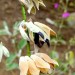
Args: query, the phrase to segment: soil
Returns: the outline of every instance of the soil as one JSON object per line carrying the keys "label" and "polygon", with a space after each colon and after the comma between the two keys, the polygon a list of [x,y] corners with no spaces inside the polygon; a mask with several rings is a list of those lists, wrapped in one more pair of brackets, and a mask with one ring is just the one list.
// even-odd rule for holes
{"label": "soil", "polygon": [[[7,22],[9,25],[10,31],[12,31],[12,27],[15,22],[17,21],[21,21],[22,20],[21,5],[18,0],[0,0],[0,28],[4,27],[3,26],[2,23],[3,25],[3,21],[7,21]],[[44,0],[44,2],[46,6],[46,8],[42,7],[41,6],[39,12],[37,9],[37,12],[35,16],[31,14],[29,15],[26,11],[27,19],[32,18],[33,21],[38,21],[46,24],[51,27],[51,28],[57,32],[58,28],[53,25],[51,25],[48,23],[47,23],[45,19],[47,18],[56,19],[56,20],[59,19],[61,19],[57,17],[61,15],[57,12],[59,11],[54,10],[56,11],[52,11],[49,9],[53,9],[53,5],[49,5],[51,4],[49,0]],[[9,74],[14,75],[19,75],[19,70],[10,71],[10,72],[5,70],[4,65],[5,67],[4,62],[4,61],[3,59],[1,64],[0,62],[0,75],[11,75]],[[70,38],[71,37],[75,35],[75,29],[71,28],[67,29],[69,28],[66,29],[62,29],[62,35],[67,42]],[[0,36],[1,37],[0,40],[1,41],[4,43],[7,48],[11,51],[13,51],[12,42],[11,44],[11,39],[8,35],[7,37],[9,38],[6,38],[6,36]],[[61,56],[61,53],[65,53],[64,52],[67,48],[67,46],[61,45],[62,46],[59,46],[58,45],[57,50]],[[51,48],[48,50],[46,50],[46,46],[43,48],[42,48],[40,52],[50,53],[48,52],[50,51],[54,48],[53,47],[52,45]],[[71,50],[75,52],[75,45]]]}

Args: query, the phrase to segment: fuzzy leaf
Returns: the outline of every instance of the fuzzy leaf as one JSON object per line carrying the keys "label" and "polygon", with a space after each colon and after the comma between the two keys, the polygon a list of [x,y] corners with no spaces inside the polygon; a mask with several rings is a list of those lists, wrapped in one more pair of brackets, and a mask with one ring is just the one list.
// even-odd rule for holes
{"label": "fuzzy leaf", "polygon": [[27,42],[26,40],[22,39],[21,39],[18,45],[18,49],[21,50],[26,46]]}
{"label": "fuzzy leaf", "polygon": [[7,64],[6,69],[8,71],[13,70],[18,68],[18,64],[16,63],[12,63],[8,65]]}

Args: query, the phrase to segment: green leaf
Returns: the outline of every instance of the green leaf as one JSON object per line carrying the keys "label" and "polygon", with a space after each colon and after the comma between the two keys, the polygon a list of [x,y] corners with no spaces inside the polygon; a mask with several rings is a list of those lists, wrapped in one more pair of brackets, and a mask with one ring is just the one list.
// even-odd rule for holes
{"label": "green leaf", "polygon": [[14,54],[9,54],[11,55],[7,58],[6,63],[6,65],[8,65],[12,63],[15,59],[16,57],[16,53],[12,53]]}
{"label": "green leaf", "polygon": [[18,45],[18,49],[20,50],[24,48],[26,46],[27,42],[25,39],[21,39]]}
{"label": "green leaf", "polygon": [[10,35],[11,35],[11,32],[9,30],[8,25],[6,21],[3,21],[4,28],[7,34]]}
{"label": "green leaf", "polygon": [[19,22],[16,22],[13,26],[13,36],[17,35],[18,33]]}
{"label": "green leaf", "polygon": [[5,20],[4,22],[3,20],[4,29],[0,29],[0,35],[11,35],[11,32],[9,30],[8,25]]}
{"label": "green leaf", "polygon": [[6,21],[3,21],[4,28],[7,30],[9,30],[8,25]]}
{"label": "green leaf", "polygon": [[13,24],[13,29],[18,30],[19,24],[21,22],[15,22],[14,26]]}
{"label": "green leaf", "polygon": [[8,34],[5,29],[0,29],[0,35],[8,35]]}
{"label": "green leaf", "polygon": [[18,64],[13,62],[15,61],[13,60],[15,60],[17,56],[16,53],[10,54],[10,57],[7,58],[6,63],[6,69],[7,71],[17,69],[18,68]]}
{"label": "green leaf", "polygon": [[8,65],[7,64],[6,69],[8,71],[13,70],[18,68],[18,64],[16,63],[12,63]]}

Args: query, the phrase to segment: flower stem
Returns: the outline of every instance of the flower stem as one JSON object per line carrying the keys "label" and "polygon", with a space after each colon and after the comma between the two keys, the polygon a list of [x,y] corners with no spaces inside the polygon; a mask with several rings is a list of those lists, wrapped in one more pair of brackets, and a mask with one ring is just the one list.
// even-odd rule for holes
{"label": "flower stem", "polygon": [[25,9],[23,4],[22,7],[22,12],[23,18],[26,22],[26,14]]}
{"label": "flower stem", "polygon": [[[23,4],[22,6],[22,10],[23,20],[27,21],[26,20],[26,14],[25,9]],[[27,43],[27,55],[30,56],[31,55],[30,48],[30,44],[28,40]],[[28,35],[28,30],[27,33]]]}

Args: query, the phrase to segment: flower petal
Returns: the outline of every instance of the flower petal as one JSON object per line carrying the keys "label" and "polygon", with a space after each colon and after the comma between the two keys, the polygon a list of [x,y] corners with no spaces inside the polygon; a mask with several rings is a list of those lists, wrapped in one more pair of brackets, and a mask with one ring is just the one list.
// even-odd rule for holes
{"label": "flower petal", "polygon": [[29,30],[29,36],[32,42],[34,42],[34,38],[33,31],[32,33],[29,29],[28,32]]}
{"label": "flower petal", "polygon": [[3,54],[7,57],[11,56],[10,55],[9,51],[8,50],[5,46],[2,46]]}
{"label": "flower petal", "polygon": [[30,0],[30,4],[28,4],[28,11],[29,15],[31,11],[32,14],[34,14],[36,13],[36,9],[32,1],[33,0]]}
{"label": "flower petal", "polygon": [[46,33],[50,38],[50,35],[54,35],[55,37],[56,34],[51,28],[44,24],[39,22],[34,22],[35,25],[39,27],[46,32]]}
{"label": "flower petal", "polygon": [[54,64],[59,66],[59,64],[54,60],[50,58],[47,54],[43,53],[36,53],[35,55],[39,56],[40,57],[46,61],[47,62],[51,64]]}
{"label": "flower petal", "polygon": [[39,0],[39,4],[45,7],[46,7],[44,3],[43,4],[43,0]]}
{"label": "flower petal", "polygon": [[33,1],[35,4],[38,10],[39,10],[39,1],[37,0],[33,0]]}
{"label": "flower petal", "polygon": [[30,13],[30,12],[35,15],[36,13],[36,9],[34,5],[32,8],[28,10],[29,15]]}
{"label": "flower petal", "polygon": [[1,62],[3,54],[3,52],[0,46],[0,62]]}
{"label": "flower petal", "polygon": [[18,0],[25,5],[27,7],[29,7],[30,1],[32,0]]}
{"label": "flower petal", "polygon": [[23,21],[20,23],[19,30],[21,34],[24,39],[29,41],[29,38],[25,31],[26,30],[22,27],[26,24],[23,24],[26,22]]}
{"label": "flower petal", "polygon": [[20,75],[27,75],[28,70],[29,66],[28,68],[28,62],[23,55],[21,58],[20,56],[19,63]]}
{"label": "flower petal", "polygon": [[24,57],[28,60],[29,69],[28,70],[31,75],[39,75],[40,71],[36,66],[33,60],[31,59],[27,56]]}
{"label": "flower petal", "polygon": [[33,0],[38,10],[39,10],[39,7],[40,5],[45,7],[45,3],[44,5],[43,0]]}
{"label": "flower petal", "polygon": [[31,57],[34,61],[37,67],[40,68],[46,68],[50,69],[50,65],[49,64],[39,57],[35,55],[31,55]]}
{"label": "flower petal", "polygon": [[34,36],[34,41],[36,45],[40,48],[43,46],[44,43],[45,42],[39,39],[39,36],[36,32]]}
{"label": "flower petal", "polygon": [[1,62],[3,54],[7,57],[9,57],[10,54],[9,53],[8,49],[4,46],[3,45],[1,41],[0,46],[0,62]]}

